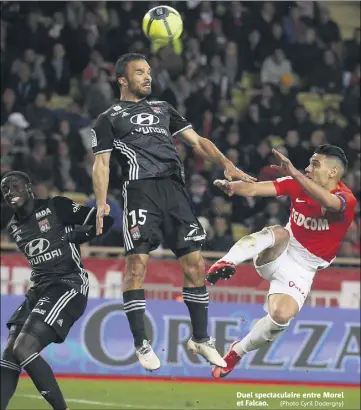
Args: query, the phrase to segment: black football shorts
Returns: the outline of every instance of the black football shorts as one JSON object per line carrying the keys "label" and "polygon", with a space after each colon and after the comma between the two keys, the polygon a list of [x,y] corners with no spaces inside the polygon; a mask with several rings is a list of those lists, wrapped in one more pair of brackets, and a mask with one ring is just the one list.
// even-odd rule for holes
{"label": "black football shorts", "polygon": [[83,314],[87,305],[87,297],[59,279],[44,285],[37,285],[30,288],[25,296],[25,301],[20,305],[7,322],[7,326],[9,330],[12,325],[23,325],[24,333],[32,333],[31,326],[35,316],[53,328],[57,335],[57,339],[54,343],[62,343],[66,338],[72,326]]}
{"label": "black football shorts", "polygon": [[123,231],[126,254],[147,254],[158,247],[164,241],[177,257],[180,257],[200,249],[206,237],[205,231],[199,222],[194,211],[190,196],[184,186],[179,182],[171,177],[166,177],[125,182],[123,186]]}

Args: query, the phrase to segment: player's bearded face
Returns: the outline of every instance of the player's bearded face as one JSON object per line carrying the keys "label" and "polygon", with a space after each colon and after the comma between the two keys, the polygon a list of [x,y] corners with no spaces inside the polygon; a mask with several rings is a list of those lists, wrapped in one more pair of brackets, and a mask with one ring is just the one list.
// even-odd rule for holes
{"label": "player's bearded face", "polygon": [[129,64],[128,73],[129,75],[127,80],[128,84],[129,91],[134,95],[140,98],[144,98],[151,94],[151,85],[152,79],[150,73],[150,68],[148,64],[142,60],[134,61]]}
{"label": "player's bearded face", "polygon": [[6,202],[11,208],[16,209],[23,207],[29,200],[31,198],[28,186],[25,180],[19,177],[15,176],[9,176],[2,181],[1,186],[1,190],[3,195]]}
{"label": "player's bearded face", "polygon": [[151,94],[151,81],[148,79],[143,79],[139,81],[139,79],[134,79],[131,81],[129,81],[129,89],[131,93],[138,97],[142,98],[146,97]]}

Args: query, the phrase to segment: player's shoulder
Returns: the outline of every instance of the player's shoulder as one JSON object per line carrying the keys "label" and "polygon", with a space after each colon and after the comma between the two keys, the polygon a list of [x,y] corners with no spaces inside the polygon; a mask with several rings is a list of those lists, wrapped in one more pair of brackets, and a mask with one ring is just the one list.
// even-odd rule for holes
{"label": "player's shoulder", "polygon": [[167,106],[171,105],[166,101],[160,100],[147,100],[147,103],[152,106],[153,105],[159,106],[157,105],[163,106]]}
{"label": "player's shoulder", "polygon": [[113,117],[117,115],[126,108],[127,108],[129,103],[128,103],[125,101],[118,101],[113,104],[106,110],[100,114],[99,113],[98,120],[100,117],[100,119],[105,117],[109,119],[109,120]]}
{"label": "player's shoulder", "polygon": [[295,181],[293,177],[289,176],[286,176],[282,177],[276,178],[274,182],[278,183],[279,184],[286,184],[291,187],[299,187],[299,184]]}
{"label": "player's shoulder", "polygon": [[64,205],[73,203],[73,202],[70,198],[63,196],[55,196],[51,198],[51,203],[52,203],[54,207],[59,207],[64,206]]}
{"label": "player's shoulder", "polygon": [[344,184],[343,182],[339,182],[339,183],[336,189],[331,192],[334,194],[339,195],[347,197],[349,203],[351,201],[355,206],[357,202],[357,200],[351,189]]}

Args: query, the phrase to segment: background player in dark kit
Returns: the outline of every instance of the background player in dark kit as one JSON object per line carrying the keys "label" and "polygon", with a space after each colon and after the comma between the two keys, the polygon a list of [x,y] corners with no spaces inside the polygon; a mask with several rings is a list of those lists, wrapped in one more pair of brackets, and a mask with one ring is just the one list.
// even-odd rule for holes
{"label": "background player in dark kit", "polygon": [[102,218],[110,212],[106,200],[109,178],[109,163],[112,152],[122,168],[124,179],[123,188],[124,210],[124,237],[126,252],[126,272],[123,287],[124,308],[133,334],[137,356],[144,368],[154,370],[160,367],[160,362],[152,348],[146,334],[144,324],[145,301],[143,284],[150,251],[158,247],[164,234],[170,247],[179,260],[184,273],[183,297],[189,311],[193,329],[193,335],[187,345],[190,350],[203,356],[212,363],[223,367],[224,363],[207,332],[209,296],[205,285],[204,262],[200,252],[201,244],[205,237],[205,232],[196,217],[187,191],[184,185],[184,170],[173,140],[173,136],[180,135],[192,147],[195,153],[223,168],[227,179],[239,179],[249,182],[254,180],[234,166],[216,147],[211,141],[201,137],[192,129],[192,125],[165,101],[149,101],[145,98],[151,94],[151,75],[150,68],[144,56],[130,53],[122,56],[116,63],[116,74],[121,91],[120,100],[99,116],[92,132],[92,141],[93,151],[96,155],[93,171],[93,180],[97,203],[97,232],[102,233]]}
{"label": "background player in dark kit", "polygon": [[[91,240],[96,234],[96,208],[84,207],[65,197],[58,197],[43,199],[35,199],[29,177],[22,172],[14,171],[5,175],[1,181],[1,190],[7,204],[15,211],[7,227],[9,234],[27,259],[32,269],[31,278],[33,284],[27,293],[25,301],[14,313],[7,324],[10,331],[7,343],[0,362],[1,374],[1,410],[5,409],[15,392],[21,368],[25,369],[40,393],[55,410],[65,410],[67,406],[51,368],[45,360],[38,354],[51,343],[62,343],[73,325],[84,313],[87,303],[89,283],[87,275],[81,263],[79,244]],[[104,231],[108,231],[114,220],[108,215],[104,220]]]}

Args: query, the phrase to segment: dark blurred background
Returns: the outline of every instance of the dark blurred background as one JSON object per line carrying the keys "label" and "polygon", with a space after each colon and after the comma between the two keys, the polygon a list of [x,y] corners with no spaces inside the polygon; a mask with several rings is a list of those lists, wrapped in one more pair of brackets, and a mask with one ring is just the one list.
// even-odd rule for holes
{"label": "dark blurred background", "polygon": [[[270,167],[273,160],[270,149],[276,147],[288,156],[299,169],[306,167],[315,147],[326,142],[339,145],[346,151],[350,166],[344,181],[360,200],[360,2],[201,2],[164,2],[180,11],[184,21],[184,32],[180,40],[171,45],[160,48],[146,39],[141,30],[142,16],[159,2],[32,2],[1,2],[1,176],[13,169],[19,169],[29,174],[39,197],[64,194],[83,204],[94,204],[91,175],[94,158],[91,149],[90,131],[95,118],[119,98],[114,71],[114,62],[124,52],[142,52],[149,58],[153,74],[153,98],[166,100],[191,121],[199,134],[210,139],[240,168],[262,180],[269,180],[278,177]],[[285,224],[288,219],[288,200],[253,198],[226,198],[212,187],[212,181],[223,173],[195,156],[178,140],[177,146],[185,165],[188,184],[199,219],[209,234],[207,250],[224,251],[245,234],[259,230],[268,225]],[[95,245],[122,246],[122,215],[119,178],[121,171],[112,163],[113,172],[108,199],[117,222],[107,236],[93,240]],[[360,253],[360,208],[340,250],[339,256],[357,257]],[[1,222],[2,234],[10,213],[1,201]]]}

